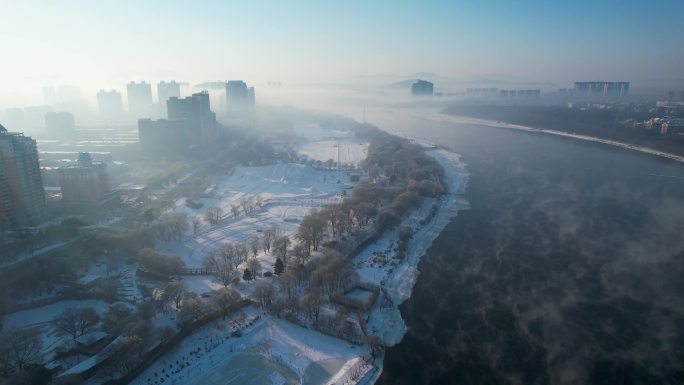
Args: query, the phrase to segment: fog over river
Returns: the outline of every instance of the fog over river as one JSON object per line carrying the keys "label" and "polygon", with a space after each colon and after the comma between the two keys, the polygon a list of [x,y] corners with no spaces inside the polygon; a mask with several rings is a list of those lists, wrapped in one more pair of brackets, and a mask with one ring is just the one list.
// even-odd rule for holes
{"label": "fog over river", "polygon": [[388,110],[369,113],[369,121],[387,130],[430,140],[460,153],[470,175],[466,198],[472,206],[453,219],[420,263],[420,274],[411,298],[400,307],[409,330],[402,342],[386,352],[384,371],[379,384],[453,383],[464,384],[651,384],[684,383],[684,165],[648,155],[589,142],[469,124],[421,118],[416,114]]}

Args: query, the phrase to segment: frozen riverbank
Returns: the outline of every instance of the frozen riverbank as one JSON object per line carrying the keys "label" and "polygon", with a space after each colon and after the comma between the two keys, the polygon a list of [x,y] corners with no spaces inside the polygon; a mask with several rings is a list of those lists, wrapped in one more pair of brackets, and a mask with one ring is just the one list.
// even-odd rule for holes
{"label": "frozen riverbank", "polygon": [[[442,165],[448,185],[448,192],[436,200],[427,200],[401,223],[415,230],[406,250],[406,257],[398,263],[395,263],[392,255],[384,255],[384,259],[391,263],[378,263],[378,256],[387,252],[392,253],[393,246],[398,240],[398,231],[389,231],[357,256],[354,262],[362,280],[380,284],[386,297],[383,304],[378,304],[369,312],[367,325],[370,333],[379,336],[386,346],[392,346],[400,342],[407,330],[398,306],[408,299],[419,275],[418,264],[434,241],[451,220],[461,210],[469,208],[469,203],[462,197],[467,186],[468,176],[465,165],[460,160],[460,155],[423,143],[419,143],[427,148],[426,152]],[[377,368],[359,383],[373,383],[382,373],[382,357],[376,361]],[[437,209],[428,221],[424,220],[429,217],[433,206]]]}
{"label": "frozen riverbank", "polygon": [[429,119],[447,121],[457,123],[463,123],[481,125],[493,127],[513,129],[528,132],[539,133],[570,138],[580,140],[594,142],[636,151],[684,163],[684,157],[677,155],[638,145],[621,142],[592,136],[575,134],[566,132],[541,128],[536,128],[514,124],[483,119],[467,117],[458,115],[441,114],[437,114]]}

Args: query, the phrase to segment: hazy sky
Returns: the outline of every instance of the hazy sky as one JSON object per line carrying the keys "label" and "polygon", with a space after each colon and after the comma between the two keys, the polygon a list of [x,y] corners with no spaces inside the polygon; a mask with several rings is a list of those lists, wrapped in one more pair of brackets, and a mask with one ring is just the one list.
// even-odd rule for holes
{"label": "hazy sky", "polygon": [[361,74],[405,74],[425,71],[458,78],[493,77],[539,81],[567,81],[583,79],[632,80],[658,78],[684,78],[684,0],[611,1],[607,0],[483,1],[241,1],[70,1],[0,0],[0,46],[2,57],[1,81],[5,92],[42,84],[87,84],[93,88],[110,87],[134,79],[171,79],[196,81],[241,78],[249,80],[338,80]]}

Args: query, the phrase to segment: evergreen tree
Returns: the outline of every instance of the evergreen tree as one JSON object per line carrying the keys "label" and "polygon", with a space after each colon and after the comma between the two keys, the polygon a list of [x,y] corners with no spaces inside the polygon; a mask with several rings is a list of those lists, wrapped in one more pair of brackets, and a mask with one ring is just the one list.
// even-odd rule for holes
{"label": "evergreen tree", "polygon": [[250,270],[246,268],[244,271],[243,276],[244,277],[242,277],[244,281],[249,281],[253,279],[252,274]]}
{"label": "evergreen tree", "polygon": [[281,258],[277,258],[274,267],[274,274],[279,275],[283,273],[285,267],[283,262]]}

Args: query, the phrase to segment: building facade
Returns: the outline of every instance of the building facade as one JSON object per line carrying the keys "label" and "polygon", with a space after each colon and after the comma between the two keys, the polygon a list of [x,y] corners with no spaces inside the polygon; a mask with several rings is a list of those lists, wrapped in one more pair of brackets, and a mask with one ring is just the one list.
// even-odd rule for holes
{"label": "building facade", "polygon": [[123,115],[123,107],[121,93],[115,90],[108,91],[104,90],[100,90],[97,94],[98,108],[101,117],[105,119],[112,120],[121,119]]}
{"label": "building facade", "polygon": [[141,118],[150,116],[153,104],[152,100],[151,85],[143,81],[139,83],[131,82],[127,84],[127,93],[129,112],[134,118]]}
{"label": "building facade", "polygon": [[73,133],[75,130],[75,122],[74,115],[68,112],[47,112],[45,115],[45,126],[48,131],[52,134],[59,135],[67,135]]}
{"label": "building facade", "polygon": [[244,81],[240,80],[234,80],[226,82],[226,105],[228,113],[249,113],[254,112],[255,104],[255,92],[254,87],[248,87]]}
{"label": "building facade", "polygon": [[171,97],[167,102],[168,119],[153,120],[149,119],[142,119],[138,120],[139,142],[142,150],[151,154],[161,154],[175,156],[187,153],[192,146],[206,146],[211,144],[217,136],[217,123],[215,114],[210,108],[210,101],[208,92],[204,91],[182,99]]}
{"label": "building facade", "polygon": [[62,204],[67,210],[74,209],[84,209],[97,207],[110,192],[109,182],[106,164],[99,162],[93,162],[89,153],[80,153],[76,164],[59,168],[59,178],[62,195]]}
{"label": "building facade", "polygon": [[15,230],[39,225],[45,218],[46,212],[46,203],[43,184],[39,165],[36,141],[19,133],[10,133],[0,124],[0,227],[4,229]]}
{"label": "building facade", "polygon": [[629,82],[617,82],[595,81],[589,81],[585,82],[574,82],[575,96],[593,99],[620,98],[628,96]]}

